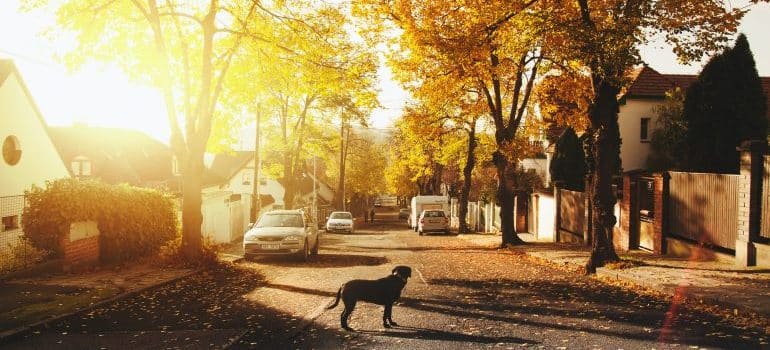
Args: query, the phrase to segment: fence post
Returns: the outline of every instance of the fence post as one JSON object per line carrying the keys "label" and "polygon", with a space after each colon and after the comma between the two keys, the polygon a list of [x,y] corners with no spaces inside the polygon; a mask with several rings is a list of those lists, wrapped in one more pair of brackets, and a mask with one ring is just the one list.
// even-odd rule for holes
{"label": "fence post", "polygon": [[663,173],[655,173],[653,176],[653,201],[654,199],[653,208],[653,227],[654,231],[653,242],[653,252],[661,255],[665,253],[664,232],[666,228],[665,205],[668,196],[667,185],[667,176]]}
{"label": "fence post", "polygon": [[560,191],[563,185],[561,181],[553,181],[554,195],[554,223],[553,242],[560,242],[559,236],[559,232],[561,225],[561,217],[560,213],[561,203],[561,193]]}
{"label": "fence post", "polygon": [[760,227],[763,167],[763,156],[768,144],[762,140],[750,140],[742,143],[738,148],[740,163],[740,171],[738,187],[738,233],[736,243],[736,252],[735,259],[736,265],[746,267],[756,265],[756,249],[753,243],[758,236]]}

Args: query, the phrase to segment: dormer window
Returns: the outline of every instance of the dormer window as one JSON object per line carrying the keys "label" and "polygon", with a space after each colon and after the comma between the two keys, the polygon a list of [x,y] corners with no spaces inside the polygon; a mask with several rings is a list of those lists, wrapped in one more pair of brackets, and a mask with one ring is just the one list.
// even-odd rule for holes
{"label": "dormer window", "polygon": [[177,176],[181,175],[179,163],[179,161],[175,154],[172,157],[172,162],[171,166],[172,170],[172,174],[175,176]]}
{"label": "dormer window", "polygon": [[71,166],[71,170],[74,176],[79,177],[86,177],[92,175],[91,166],[91,162],[87,157],[83,156],[78,156],[72,159]]}
{"label": "dormer window", "polygon": [[245,185],[250,185],[252,184],[253,174],[252,172],[247,170],[248,171],[244,171],[242,175],[242,184]]}

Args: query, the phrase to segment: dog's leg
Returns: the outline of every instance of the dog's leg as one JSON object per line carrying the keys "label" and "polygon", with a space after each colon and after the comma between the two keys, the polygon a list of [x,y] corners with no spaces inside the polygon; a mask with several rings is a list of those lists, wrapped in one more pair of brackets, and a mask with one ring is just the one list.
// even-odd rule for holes
{"label": "dog's leg", "polygon": [[386,304],[385,307],[383,317],[383,326],[386,328],[391,328],[391,326],[398,326],[398,324],[393,321],[392,318],[392,304]]}
{"label": "dog's leg", "polygon": [[346,302],[344,304],[344,309],[341,315],[340,322],[341,320],[341,327],[346,330],[350,331],[354,330],[348,326],[348,319],[350,316],[355,307],[355,302],[350,303]]}

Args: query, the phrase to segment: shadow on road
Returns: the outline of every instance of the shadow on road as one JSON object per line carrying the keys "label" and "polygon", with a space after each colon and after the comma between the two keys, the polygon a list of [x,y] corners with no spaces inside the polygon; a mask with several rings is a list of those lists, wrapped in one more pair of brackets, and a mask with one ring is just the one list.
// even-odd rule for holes
{"label": "shadow on road", "polygon": [[289,267],[333,268],[359,266],[375,266],[385,264],[389,262],[387,258],[379,256],[369,256],[365,255],[325,253],[320,254],[315,256],[311,256],[307,262],[301,262],[295,261],[292,257],[278,256],[271,256],[259,257],[252,261],[272,266]]}
{"label": "shadow on road", "polygon": [[467,342],[489,344],[506,343],[525,344],[539,344],[531,340],[512,337],[494,337],[478,335],[473,335],[461,333],[444,331],[443,330],[403,326],[395,326],[391,331],[377,331],[357,330],[354,332],[377,336],[383,336],[399,338],[450,341]]}

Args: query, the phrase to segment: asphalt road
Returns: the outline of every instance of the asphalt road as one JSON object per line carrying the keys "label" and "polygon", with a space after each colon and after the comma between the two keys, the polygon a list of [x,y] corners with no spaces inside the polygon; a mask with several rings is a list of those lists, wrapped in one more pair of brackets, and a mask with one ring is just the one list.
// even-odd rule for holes
{"label": "asphalt road", "polygon": [[[320,349],[621,349],[768,349],[766,334],[757,329],[737,326],[704,312],[688,309],[667,299],[645,295],[603,284],[593,279],[535,263],[527,257],[496,249],[497,238],[474,236],[419,236],[394,219],[358,229],[355,234],[324,234],[320,255],[305,264],[279,258],[240,262],[235,267],[211,272],[129,298],[109,306],[70,318],[44,329],[38,329],[15,342],[0,347],[19,349],[147,348]],[[357,331],[347,332],[339,328],[340,306],[332,310],[325,309],[341,284],[355,278],[374,279],[386,276],[395,265],[409,265],[415,270],[393,311],[393,318],[400,326],[388,330],[381,326],[382,306],[358,304],[349,324]]]}

